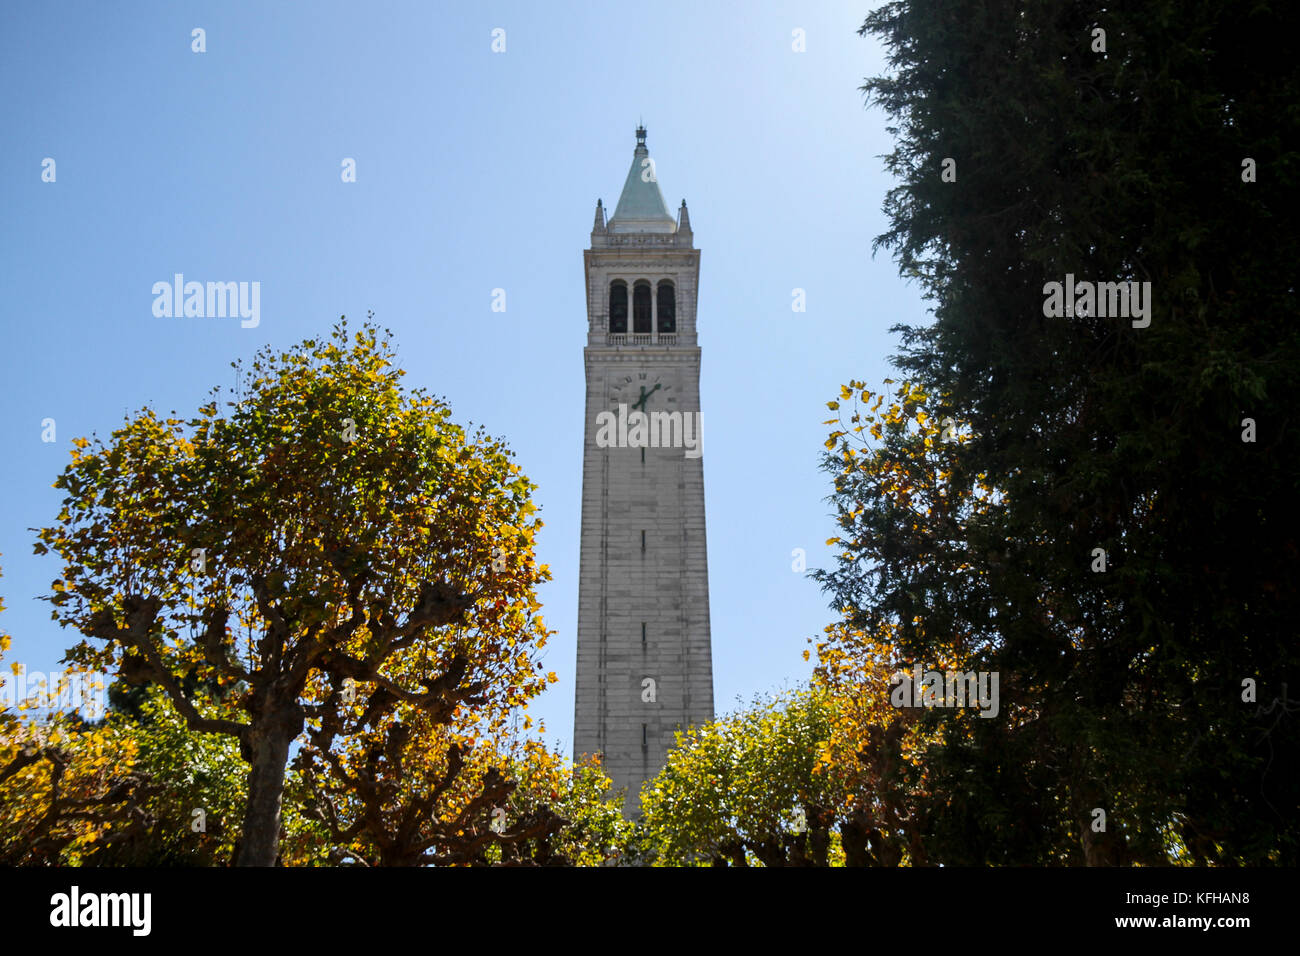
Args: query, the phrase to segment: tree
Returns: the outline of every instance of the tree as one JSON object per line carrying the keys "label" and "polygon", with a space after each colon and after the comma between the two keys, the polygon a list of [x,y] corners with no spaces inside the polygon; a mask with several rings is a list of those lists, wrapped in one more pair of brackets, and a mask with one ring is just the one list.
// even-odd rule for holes
{"label": "tree", "polygon": [[[283,792],[291,742],[308,726],[338,717],[346,682],[356,689],[364,722],[380,721],[399,707],[435,724],[449,724],[459,709],[477,709],[490,725],[546,686],[533,655],[547,638],[533,590],[549,573],[533,559],[533,488],[500,442],[453,425],[446,403],[401,387],[388,337],[369,324],[351,336],[343,319],[328,339],[310,339],[280,354],[263,349],[244,375],[241,395],[219,411],[218,393],[188,421],[144,411],[112,433],[110,443],[77,439],[73,460],[55,484],[68,493],[55,524],[40,531],[37,552],[56,551],[65,563],[51,596],[55,619],[86,636],[68,655],[78,664],[114,667],[128,683],[156,682],[194,732],[232,736],[249,768],[238,864],[272,865],[279,851]],[[186,692],[186,676],[220,687],[222,694],[204,700]]]}
{"label": "tree", "polygon": [[[448,721],[434,719],[414,708],[399,707],[375,721],[367,721],[359,705],[329,713],[310,734],[295,763],[304,782],[300,798],[303,815],[319,822],[317,844],[327,847],[330,862],[365,865],[597,865],[621,853],[627,829],[618,801],[606,795],[610,782],[594,763],[573,766],[534,739],[518,735],[517,729],[485,721],[482,714],[461,710]],[[524,716],[524,730],[531,728],[531,719]]]}
{"label": "tree", "polygon": [[63,717],[37,723],[11,722],[0,735],[0,865],[75,865],[100,862],[120,844],[134,840],[154,824],[144,805],[159,791],[145,776],[127,770],[136,754],[131,740],[104,728],[81,728],[74,719]]}
{"label": "tree", "polygon": [[[94,859],[116,844],[132,839],[153,822],[142,804],[158,790],[146,777],[132,771],[135,743],[105,727],[90,727],[76,715],[52,708],[60,696],[58,687],[49,687],[0,708],[0,865],[30,865],[75,864]],[[0,660],[10,645],[10,636],[0,631]]]}
{"label": "tree", "polygon": [[438,720],[414,708],[399,708],[370,727],[357,727],[339,746],[330,729],[313,731],[298,761],[308,788],[308,805],[323,823],[333,862],[388,866],[459,865],[487,862],[489,848],[513,848],[531,841],[547,841],[565,822],[544,803],[514,817],[507,828],[504,808],[519,785],[511,776],[507,749],[499,749],[495,740],[471,737],[453,721]]}
{"label": "tree", "polygon": [[[156,686],[147,686],[134,715],[110,710],[105,723],[116,734],[133,742],[134,754],[129,770],[156,785],[143,806],[151,825],[94,858],[95,865],[160,866],[225,866],[233,863],[239,843],[243,809],[246,799],[247,766],[240,756],[238,742],[230,736],[191,732],[164,692]],[[285,831],[293,832],[297,824],[296,819],[285,820]],[[201,692],[194,691],[190,699],[202,700]]]}
{"label": "tree", "polygon": [[531,847],[533,858],[549,854],[573,866],[613,865],[626,857],[634,825],[623,816],[622,796],[611,793],[612,781],[594,759],[573,763],[533,741],[528,741],[509,766],[509,776],[519,782],[510,799],[508,818],[526,818],[544,806],[550,809],[562,820],[561,828],[547,838],[547,845]]}
{"label": "tree", "polygon": [[[877,858],[955,864],[1051,860],[1069,844],[1069,825],[1050,811],[1070,795],[1069,779],[1045,779],[1042,770],[1053,763],[1039,746],[1041,687],[1017,670],[1007,670],[999,653],[1003,617],[986,568],[1001,566],[1006,541],[982,536],[1008,500],[980,474],[967,486],[955,481],[972,436],[932,413],[941,404],[912,383],[885,380],[888,394],[870,391],[863,382],[850,382],[828,406],[834,412],[824,465],[834,476],[833,500],[842,534],[827,543],[841,546],[835,568],[812,573],[834,597],[842,619],[827,627],[814,679],[844,701],[828,760],[848,774],[861,798],[862,830],[872,836]],[[907,704],[893,693],[917,664],[926,672],[999,674],[998,710],[987,719],[965,710]],[[1024,748],[1004,764],[994,756],[1014,743]]]}
{"label": "tree", "polygon": [[827,865],[838,848],[837,819],[845,805],[844,782],[831,773],[819,773],[820,757],[830,736],[834,705],[827,695],[806,690],[753,701],[752,706],[680,734],[664,768],[644,789],[637,844],[654,865],[772,866]]}
{"label": "tree", "polygon": [[[967,439],[946,480],[956,495],[986,485],[990,502],[977,519],[956,526],[865,510],[846,541],[861,541],[876,520],[900,547],[919,524],[929,551],[871,558],[885,576],[853,566],[855,549],[826,580],[837,608],[896,627],[908,653],[936,655],[954,640],[975,641],[980,662],[1010,680],[1025,723],[978,721],[972,747],[949,738],[930,779],[948,801],[933,822],[935,844],[970,860],[1002,852],[1019,861],[1148,862],[1174,857],[1209,862],[1295,862],[1300,844],[1295,822],[1283,809],[1300,800],[1300,784],[1276,771],[1300,754],[1265,709],[1295,684],[1299,658],[1290,627],[1300,609],[1300,546],[1278,503],[1293,493],[1300,453],[1287,435],[1300,377],[1300,334],[1293,319],[1294,269],[1300,238],[1287,198],[1296,186],[1300,70],[1283,41],[1300,25],[1294,4],[1148,1],[1098,12],[1067,5],[889,3],[868,17],[861,31],[887,43],[891,75],[869,79],[862,90],[889,114],[897,144],[886,165],[901,181],[885,200],[891,228],[879,238],[934,303],[934,323],[902,331],[899,366],[929,398],[928,415],[958,420]],[[1134,282],[1146,298],[1145,315],[1047,315],[1048,282]],[[989,840],[1001,808],[1016,808],[1014,840]],[[1245,418],[1268,423],[1259,440],[1242,441]],[[1245,677],[1261,684],[1259,704],[1241,699]],[[1095,810],[1109,810],[1104,834],[1090,826]],[[836,496],[852,513],[854,482]],[[934,713],[949,735],[961,722]],[[1245,175],[1247,157],[1269,176]]]}

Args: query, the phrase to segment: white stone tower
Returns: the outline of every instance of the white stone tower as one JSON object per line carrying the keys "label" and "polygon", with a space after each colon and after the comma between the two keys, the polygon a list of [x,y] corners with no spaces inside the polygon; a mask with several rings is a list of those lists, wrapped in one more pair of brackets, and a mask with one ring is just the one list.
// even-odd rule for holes
{"label": "white stone tower", "polygon": [[584,252],[588,322],[585,362],[586,382],[574,741],[575,757],[599,752],[616,789],[627,787],[626,811],[638,813],[640,786],[663,766],[676,731],[714,718],[699,391],[700,351],[697,345],[696,316],[699,260],[684,200],[676,220],[667,210],[645,142],[646,129],[638,128],[633,161],[613,216],[608,222],[598,199],[590,248]]}

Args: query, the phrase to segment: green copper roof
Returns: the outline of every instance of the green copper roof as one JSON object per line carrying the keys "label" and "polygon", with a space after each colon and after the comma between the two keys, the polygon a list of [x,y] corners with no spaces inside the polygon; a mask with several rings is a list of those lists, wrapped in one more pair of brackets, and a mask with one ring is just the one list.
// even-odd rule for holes
{"label": "green copper roof", "polygon": [[637,133],[638,140],[631,166],[609,227],[610,232],[674,232],[676,228],[676,219],[668,210],[658,185],[657,178],[645,142],[645,128],[638,128]]}

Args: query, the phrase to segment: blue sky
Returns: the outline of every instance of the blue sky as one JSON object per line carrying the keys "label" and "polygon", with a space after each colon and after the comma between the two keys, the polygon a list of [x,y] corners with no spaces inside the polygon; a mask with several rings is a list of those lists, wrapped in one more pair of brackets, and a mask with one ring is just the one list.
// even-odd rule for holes
{"label": "blue sky", "polygon": [[[872,2],[590,4],[560,0],[549,3],[9,3],[0,8],[0,88],[6,90],[0,163],[0,272],[2,321],[0,434],[6,453],[0,509],[1,628],[15,639],[8,661],[48,671],[77,638],[51,623],[42,595],[61,570],[55,558],[32,556],[33,532],[60,511],[53,483],[76,436],[108,432],[141,405],[190,416],[211,386],[232,384],[231,361],[325,332],[342,313],[393,328],[406,383],[447,397],[455,416],[505,438],[539,491],[539,556],[554,573],[540,595],[553,636],[544,660],[562,679],[530,708],[567,753],[572,729],[586,326],[582,262],[597,197],[612,209],[629,166],[640,118],[668,207],[687,199],[701,259],[699,306],[710,598],[717,710],[806,678],[805,641],[835,617],[817,586],[791,569],[793,548],[806,549],[809,569],[830,563],[829,477],[818,470],[828,401],[849,378],[879,382],[896,347],[890,324],[925,320],[925,305],[885,253],[870,255],[889,181],[878,156],[891,149],[881,112],[866,109],[858,86],[884,68],[877,43],[856,34]],[[155,318],[151,286],[180,272],[194,280],[261,282],[261,324],[243,329],[238,319]],[[343,158],[356,159],[357,183],[340,181]],[[493,288],[506,289],[507,312],[491,311]],[[792,289],[806,289],[807,312],[792,312]],[[206,30],[206,53],[191,52],[193,28]],[[41,182],[44,158],[56,160],[56,182]],[[44,418],[56,420],[56,442],[41,441]],[[491,51],[493,29],[505,29],[505,53]],[[792,50],[794,30],[804,30],[806,53]]]}

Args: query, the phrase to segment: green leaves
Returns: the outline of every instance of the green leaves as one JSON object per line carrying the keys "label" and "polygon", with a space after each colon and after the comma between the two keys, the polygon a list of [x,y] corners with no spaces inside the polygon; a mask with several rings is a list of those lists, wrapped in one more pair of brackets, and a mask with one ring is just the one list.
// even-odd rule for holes
{"label": "green leaves", "polygon": [[[502,441],[455,426],[445,403],[401,389],[390,343],[369,325],[352,335],[342,321],[329,337],[276,353],[266,348],[239,371],[238,402],[208,401],[191,420],[161,419],[147,408],[104,440],[82,440],[57,484],[69,492],[62,511],[38,536],[39,546],[61,555],[65,569],[49,595],[56,619],[86,635],[77,657],[111,668],[121,665],[164,688],[191,731],[236,737],[261,770],[250,777],[249,808],[275,808],[283,778],[283,750],[263,743],[304,728],[345,790],[359,780],[342,755],[359,754],[389,733],[420,760],[446,757],[459,742],[499,731],[508,714],[548,684],[534,660],[547,635],[534,590],[550,573],[534,559],[533,485],[514,466]],[[265,866],[274,859],[279,823],[272,813],[249,810],[243,848]],[[224,710],[207,712],[187,689],[189,681],[233,689]],[[364,686],[365,708],[342,707],[330,690],[347,677]],[[379,806],[360,822],[378,842],[392,818]],[[401,812],[426,798],[389,780]],[[436,786],[438,778],[416,773],[410,780]],[[412,725],[425,736],[410,740]]]}
{"label": "green leaves", "polygon": [[[1293,673],[1300,664],[1292,624],[1300,615],[1300,552],[1280,504],[1293,496],[1300,446],[1280,436],[1269,447],[1241,441],[1242,418],[1281,425],[1300,400],[1300,340],[1288,267],[1300,257],[1300,229],[1278,190],[1241,181],[1239,163],[1261,136],[1278,148],[1269,166],[1287,178],[1300,164],[1299,65],[1277,38],[1297,29],[1293,5],[1198,5],[1171,20],[1167,3],[1139,3],[1107,11],[1108,55],[1090,53],[1078,26],[1049,5],[964,5],[959,12],[903,1],[873,11],[862,28],[887,43],[892,73],[869,80],[863,90],[890,115],[897,141],[886,165],[900,180],[884,201],[891,228],[879,238],[934,304],[934,323],[903,330],[899,367],[912,383],[867,431],[881,444],[855,458],[831,442],[825,459],[847,545],[836,567],[820,576],[848,629],[861,629],[905,659],[932,659],[952,647],[1002,675],[1034,733],[999,719],[968,727],[932,715],[942,737],[924,744],[930,796],[915,808],[928,819],[931,847],[952,862],[1164,862],[1175,820],[1190,858],[1208,863],[1300,860],[1300,831],[1269,808],[1300,802],[1300,785],[1265,773],[1267,765],[1300,759],[1299,745],[1262,737],[1259,717],[1238,704],[1227,675]],[[1043,321],[1043,285],[1069,273],[1085,281],[1151,281],[1153,305],[1148,329],[1104,317]],[[1122,838],[1092,839],[1081,827],[1098,800],[1124,808]],[[959,441],[935,443],[929,430],[949,416],[961,423]],[[1113,557],[1106,573],[1091,573],[1085,557],[1098,546]],[[937,174],[945,157],[955,157],[959,177],[947,183]],[[862,662],[867,648],[841,640],[846,660]],[[1227,800],[1219,791],[1225,777],[1241,781]]]}
{"label": "green leaves", "polygon": [[[819,850],[792,827],[798,810],[843,806],[844,793],[833,775],[815,773],[815,757],[830,733],[832,704],[825,695],[805,690],[768,699],[756,699],[753,706],[681,735],[662,772],[648,783],[642,797],[642,816],[637,839],[656,865],[751,865],[826,865],[829,843]],[[822,820],[823,832],[831,821]]]}

